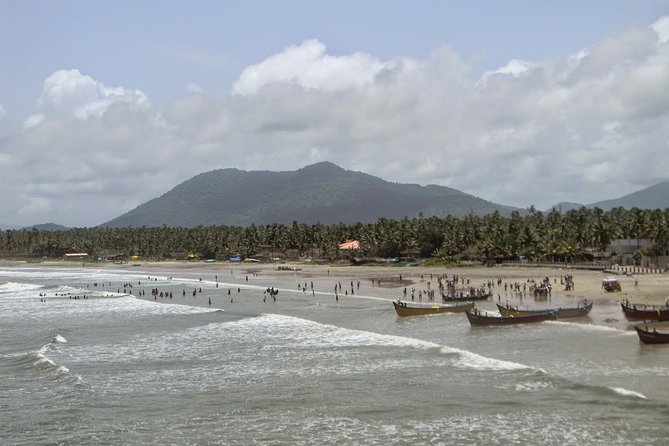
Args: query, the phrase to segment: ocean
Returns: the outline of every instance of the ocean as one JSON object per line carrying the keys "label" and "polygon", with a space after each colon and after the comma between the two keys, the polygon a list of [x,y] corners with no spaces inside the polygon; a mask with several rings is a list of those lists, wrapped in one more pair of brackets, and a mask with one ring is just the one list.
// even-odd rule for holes
{"label": "ocean", "polygon": [[[210,445],[510,445],[666,444],[669,433],[669,347],[642,345],[615,301],[598,300],[589,318],[507,327],[471,327],[463,313],[397,318],[390,301],[401,296],[401,287],[380,287],[368,278],[325,273],[244,271],[240,269],[142,271],[142,265],[132,269],[32,266],[0,267],[0,444],[7,445]],[[406,274],[416,289],[426,289],[426,282]],[[275,300],[267,292],[268,286],[280,290]],[[492,301],[482,304],[483,308],[494,309]],[[553,305],[563,303],[555,295]],[[334,293],[339,282],[343,291]]]}

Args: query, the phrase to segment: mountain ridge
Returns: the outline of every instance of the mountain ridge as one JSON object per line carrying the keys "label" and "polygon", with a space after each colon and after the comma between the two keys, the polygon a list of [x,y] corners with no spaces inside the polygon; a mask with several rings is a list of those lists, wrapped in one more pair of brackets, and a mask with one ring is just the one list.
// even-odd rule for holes
{"label": "mountain ridge", "polygon": [[[303,167],[294,171],[277,172],[268,170],[246,171],[234,168],[218,169],[201,173],[177,185],[169,191],[99,226],[105,227],[134,226],[168,226],[226,225],[246,226],[252,224],[290,223],[296,221],[303,223],[344,223],[373,222],[383,217],[397,219],[422,215],[427,217],[452,215],[458,217],[471,213],[484,214],[499,210],[504,216],[515,210],[522,213],[527,210],[494,203],[446,186],[409,184],[390,182],[366,173],[345,169],[326,161]],[[554,209],[565,212],[583,207],[591,208],[598,207],[606,211],[617,207],[649,209],[669,209],[669,181],[665,181],[621,197],[600,201],[586,205],[567,201],[559,203],[542,212],[547,213]],[[0,230],[68,230],[66,226],[50,223],[24,226],[0,224]],[[395,199],[390,206],[396,206],[395,201],[411,201],[412,206],[404,208],[405,216],[399,212],[389,215],[382,205],[390,199]],[[141,207],[142,213],[152,214],[152,219],[141,221],[132,219]],[[211,210],[223,206],[229,215],[227,220]],[[191,209],[194,202],[198,206],[189,213],[174,220],[174,215],[181,213],[180,209]],[[455,206],[449,209],[443,201],[447,197]],[[252,187],[261,193],[249,194],[248,188]],[[328,190],[324,193],[318,193],[323,183]],[[197,216],[203,209],[206,215],[203,219]],[[204,195],[200,193],[205,189],[215,189]],[[287,206],[292,213],[290,217],[285,216]],[[170,205],[163,197],[175,201]],[[227,195],[222,203],[219,195]],[[361,199],[356,200],[356,195],[362,195]]]}
{"label": "mountain ridge", "polygon": [[179,226],[218,225],[247,226],[251,224],[288,224],[294,221],[311,224],[319,222],[324,224],[343,223],[370,223],[384,217],[397,219],[420,216],[462,216],[472,213],[482,215],[498,210],[505,216],[516,210],[524,213],[524,210],[494,203],[445,186],[392,183],[368,174],[344,169],[330,162],[321,162],[292,171],[244,171],[236,169],[219,169],[199,174],[179,184],[171,190],[100,226],[109,227],[136,226]]}
{"label": "mountain ridge", "polygon": [[598,207],[604,210],[609,210],[617,207],[630,208],[634,207],[648,209],[660,209],[669,208],[669,181],[665,181],[635,192],[626,195],[618,198],[598,201],[587,206],[591,208]]}
{"label": "mountain ridge", "polygon": [[627,209],[635,208],[646,209],[664,209],[669,208],[669,181],[664,181],[648,187],[617,198],[603,200],[589,204],[583,204],[567,202],[558,203],[547,210],[557,209],[563,212],[582,207],[591,208],[599,208],[606,211],[619,207]]}

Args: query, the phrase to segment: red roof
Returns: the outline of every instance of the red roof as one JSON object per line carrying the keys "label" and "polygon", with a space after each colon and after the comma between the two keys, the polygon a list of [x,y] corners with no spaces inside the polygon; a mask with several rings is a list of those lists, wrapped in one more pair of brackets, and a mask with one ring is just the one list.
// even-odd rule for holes
{"label": "red roof", "polygon": [[339,249],[342,250],[349,250],[360,249],[360,245],[359,241],[355,240],[353,241],[347,241],[339,245]]}

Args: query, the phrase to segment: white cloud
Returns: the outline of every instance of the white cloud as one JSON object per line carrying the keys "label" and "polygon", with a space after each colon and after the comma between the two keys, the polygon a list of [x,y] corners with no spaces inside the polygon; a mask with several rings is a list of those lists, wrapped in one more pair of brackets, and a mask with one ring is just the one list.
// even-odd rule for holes
{"label": "white cloud", "polygon": [[532,69],[540,66],[539,64],[527,61],[516,59],[512,59],[504,66],[492,71],[487,72],[482,76],[482,80],[485,82],[492,76],[497,75],[509,75],[513,77],[518,77],[526,73]]}
{"label": "white cloud", "polygon": [[45,80],[42,92],[38,102],[38,108],[46,113],[70,113],[80,119],[85,119],[91,116],[100,117],[113,104],[121,102],[128,104],[135,109],[142,110],[148,109],[150,105],[147,97],[139,90],[127,89],[123,87],[108,87],[87,75],[83,75],[77,70],[58,70]]}
{"label": "white cloud", "polygon": [[610,36],[564,60],[534,61],[512,60],[506,65],[483,75],[474,74],[472,64],[447,45],[424,59],[403,57],[383,61],[369,54],[329,55],[321,42],[313,39],[283,50],[243,70],[224,102],[193,83],[186,88],[189,93],[157,110],[142,92],[124,87],[110,87],[76,70],[59,71],[48,77],[34,115],[26,120],[22,129],[0,140],[1,187],[0,204],[6,215],[18,215],[24,224],[47,221],[73,225],[94,225],[106,221],[204,171],[230,166],[245,169],[293,170],[313,162],[329,160],[349,169],[361,170],[391,181],[447,185],[499,203],[544,208],[561,201],[591,202],[619,196],[669,177],[669,158],[665,156],[669,132],[669,46],[662,40],[665,18],[648,27],[634,27]]}
{"label": "white cloud", "polygon": [[45,118],[45,115],[41,114],[35,114],[37,115],[32,115],[27,118],[24,123],[24,127],[27,128],[35,127],[36,126],[43,122]]}
{"label": "white cloud", "polygon": [[657,32],[658,36],[658,42],[663,45],[669,41],[669,16],[664,16],[655,22],[651,27],[655,31]]}
{"label": "white cloud", "polygon": [[317,40],[308,40],[297,46],[292,46],[266,59],[260,63],[247,67],[243,72],[233,87],[233,94],[247,95],[257,93],[262,87],[276,83],[292,83],[308,90],[336,91],[353,88],[361,88],[369,85],[373,82],[374,78],[382,69],[384,64],[372,56],[361,53],[357,53],[347,56],[332,56],[325,53],[325,45]]}

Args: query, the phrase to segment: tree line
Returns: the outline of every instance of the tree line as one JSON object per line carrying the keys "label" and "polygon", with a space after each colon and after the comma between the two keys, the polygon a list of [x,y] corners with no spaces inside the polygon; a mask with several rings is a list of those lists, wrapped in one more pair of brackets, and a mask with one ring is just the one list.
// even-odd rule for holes
{"label": "tree line", "polygon": [[508,217],[496,212],[482,216],[470,215],[463,217],[417,217],[398,220],[382,218],[371,224],[303,224],[295,221],[291,224],[251,225],[247,227],[222,226],[174,227],[76,228],[59,231],[29,229],[0,231],[0,255],[7,257],[37,257],[58,258],[69,252],[85,252],[93,256],[115,253],[127,256],[136,255],[153,259],[170,258],[174,252],[193,251],[206,258],[237,256],[250,257],[262,251],[279,254],[290,250],[300,256],[336,257],[338,245],[347,240],[360,240],[361,249],[356,255],[368,257],[401,257],[408,252],[420,257],[450,258],[460,256],[485,260],[513,259],[523,256],[531,260],[571,261],[584,258],[587,251],[604,251],[615,239],[649,239],[652,243],[643,254],[662,255],[669,245],[669,209],[657,210],[615,208],[611,210],[581,208],[563,213],[556,210],[544,213],[530,207],[525,214],[514,212]]}

